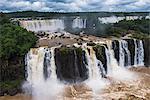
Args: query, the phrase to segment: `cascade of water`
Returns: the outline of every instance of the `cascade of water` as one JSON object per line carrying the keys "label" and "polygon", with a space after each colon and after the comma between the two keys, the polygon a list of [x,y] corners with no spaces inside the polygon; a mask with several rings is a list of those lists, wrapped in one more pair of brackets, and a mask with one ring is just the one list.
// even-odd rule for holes
{"label": "cascade of water", "polygon": [[51,75],[51,68],[50,70],[51,64],[50,65],[51,59],[51,53],[49,49],[50,48],[45,48],[45,52],[44,63],[44,73],[45,79],[49,78]]}
{"label": "cascade of water", "polygon": [[77,63],[77,55],[75,50],[74,49],[74,54],[75,60],[74,65],[75,63],[75,74],[77,75],[75,75],[77,79],[80,75]]}
{"label": "cascade of water", "polygon": [[83,28],[87,28],[86,27],[87,20],[85,18],[83,21]]}
{"label": "cascade of water", "polygon": [[31,49],[29,53],[27,55],[27,63],[26,61],[27,65],[27,81],[31,83],[32,84],[38,83],[36,82],[39,81],[43,81],[45,80],[44,77],[47,79],[50,79],[57,80],[56,70],[55,59],[54,60],[55,52],[54,54],[55,50],[56,47],[53,47],[49,49],[50,48],[39,47],[41,48],[35,49]]}
{"label": "cascade of water", "polygon": [[56,81],[57,77],[56,70],[55,57],[54,59],[55,55],[55,48],[58,48],[56,47],[52,47],[50,48],[51,56],[50,65],[51,65],[50,69],[51,71],[51,75],[50,79],[55,79]]}
{"label": "cascade of water", "polygon": [[89,78],[90,79],[92,79],[92,70],[90,66],[89,67],[90,63],[90,56],[88,51],[87,46],[88,45],[84,44],[83,43],[82,48],[85,52],[85,56],[88,63],[86,66],[88,70]]}
{"label": "cascade of water", "polygon": [[119,66],[124,67],[125,59],[125,51],[124,53],[123,43],[121,39],[119,42]]}
{"label": "cascade of water", "polygon": [[[49,100],[50,99],[62,90],[63,85],[61,84],[57,81],[56,68],[54,56],[55,54],[55,48],[58,48],[56,47],[49,48],[41,47],[40,48],[32,49],[29,52],[26,57],[26,61],[27,75],[28,75],[26,79],[27,79],[27,81],[24,85],[24,89],[32,93],[33,99],[34,100],[41,100],[41,98],[45,100]],[[53,92],[51,92],[51,89],[55,91]]]}
{"label": "cascade of water", "polygon": [[102,77],[105,77],[106,76],[106,72],[101,61],[97,59],[97,64],[99,65],[97,65],[100,70],[99,73],[101,73]]}
{"label": "cascade of water", "polygon": [[138,65],[137,64],[137,55],[138,49],[136,41],[136,39],[134,39],[135,52],[134,59],[134,66]]}
{"label": "cascade of water", "polygon": [[22,27],[26,28],[27,30],[36,32],[41,31],[48,32],[46,31],[51,32],[52,32],[64,30],[64,21],[60,19],[53,19],[49,20],[32,20],[24,21],[20,21]]}
{"label": "cascade of water", "polygon": [[144,64],[144,51],[143,44],[142,40],[139,40],[138,43],[138,52],[137,56],[138,60],[137,64],[140,66],[143,66]]}
{"label": "cascade of water", "polygon": [[130,66],[131,64],[131,56],[130,52],[128,48],[128,42],[124,40],[123,41],[123,47],[125,51],[125,52],[127,55],[127,66]]}
{"label": "cascade of water", "polygon": [[87,67],[89,71],[89,79],[91,79],[95,78],[93,79],[100,78],[100,76],[105,74],[105,69],[104,71],[103,65],[100,60],[97,59],[95,53],[95,52],[92,47],[86,45],[82,45],[82,49],[85,51],[85,55],[88,63]]}
{"label": "cascade of water", "polygon": [[29,53],[27,55],[27,73],[28,77],[27,75],[27,81],[31,84],[33,85],[36,84],[41,81],[44,81],[43,68],[44,58],[45,54],[44,49],[42,46],[41,48],[35,49],[31,49]]}
{"label": "cascade of water", "polygon": [[112,48],[112,42],[111,41],[107,41],[107,46],[108,48],[105,47],[106,52],[107,50],[106,55],[108,56],[107,59],[108,64],[107,65],[108,72],[107,75],[116,79],[123,80],[128,80],[133,79],[133,75],[135,75],[123,67],[119,67],[119,66],[116,59],[114,55],[114,52]]}
{"label": "cascade of water", "polygon": [[[123,67],[126,66],[130,66],[131,65],[131,61],[130,52],[128,48],[128,43],[124,40],[120,40],[119,43],[119,66]],[[125,59],[127,59],[127,60],[126,62]],[[126,57],[127,54],[127,58]]]}
{"label": "cascade of water", "polygon": [[134,39],[135,51],[134,62],[134,66],[143,66],[144,64],[144,51],[143,44],[142,40],[138,40]]}
{"label": "cascade of water", "polygon": [[110,54],[108,50],[108,47],[107,49],[105,45],[104,44],[106,58],[107,62],[107,73],[110,73],[111,71],[111,67],[109,67],[110,65],[110,59],[111,61],[110,56]]}
{"label": "cascade of water", "polygon": [[73,24],[72,27],[75,28],[86,28],[86,19],[82,19],[79,17],[77,17],[77,18],[73,20]]}
{"label": "cascade of water", "polygon": [[99,69],[97,65],[98,65],[97,59],[95,53],[95,52],[92,47],[89,47],[89,51],[90,59],[90,65],[91,63],[90,67],[92,68],[92,77],[95,78],[100,77]]}
{"label": "cascade of water", "polygon": [[112,41],[107,41],[107,45],[108,49],[106,47],[106,50],[108,54],[106,55],[109,55],[109,58],[106,60],[110,62],[109,63],[108,65],[110,66],[107,66],[108,70],[108,74],[109,74],[113,73],[111,72],[117,69],[119,67],[116,59],[114,55],[114,52],[112,48]]}

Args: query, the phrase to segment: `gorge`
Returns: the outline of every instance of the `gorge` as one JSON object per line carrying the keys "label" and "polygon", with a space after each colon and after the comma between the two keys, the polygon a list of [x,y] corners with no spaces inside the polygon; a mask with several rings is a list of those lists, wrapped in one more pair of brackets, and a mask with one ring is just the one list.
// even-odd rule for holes
{"label": "gorge", "polygon": [[[25,29],[29,32],[33,32],[38,38],[36,45],[31,48],[25,55],[24,60],[20,63],[24,63],[23,72],[24,79],[21,85],[22,91],[15,94],[20,93],[26,96],[25,99],[32,100],[50,100],[48,99],[56,100],[54,99],[63,100],[82,100],[80,99],[87,100],[94,100],[98,99],[102,100],[119,99],[121,98],[128,99],[131,97],[135,98],[148,100],[149,94],[148,82],[150,82],[149,77],[150,55],[150,47],[149,45],[150,41],[149,37],[149,33],[145,33],[148,35],[143,35],[143,31],[138,33],[136,29],[132,28],[126,31],[120,31],[121,36],[116,37],[108,33],[111,26],[117,23],[122,22],[128,25],[129,24],[124,22],[137,21],[144,19],[149,22],[150,16],[147,14],[143,16],[107,16],[103,17],[95,16],[97,17],[81,16],[70,16],[72,17],[61,16],[61,18],[53,16],[55,18],[45,18],[41,17],[33,18],[12,18],[11,21]],[[0,95],[5,95],[10,93],[7,91],[2,91]],[[136,37],[137,34],[141,35],[141,37]],[[140,88],[142,91],[143,95],[139,94],[141,93]],[[141,86],[141,84],[146,84],[145,86]],[[24,98],[21,95],[21,100]],[[115,91],[113,95],[112,91]],[[137,91],[137,95],[135,91]]]}

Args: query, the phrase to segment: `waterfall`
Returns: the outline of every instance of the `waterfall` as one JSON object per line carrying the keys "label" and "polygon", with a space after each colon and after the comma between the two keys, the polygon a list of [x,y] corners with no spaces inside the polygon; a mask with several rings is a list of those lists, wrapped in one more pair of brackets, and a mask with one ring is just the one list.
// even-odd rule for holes
{"label": "waterfall", "polygon": [[110,40],[111,41],[107,41],[107,43],[106,43],[108,48],[105,47],[106,54],[107,58],[106,56],[107,60],[106,58],[107,62],[107,70],[108,68],[107,76],[112,77],[115,79],[120,80],[124,80],[122,81],[127,80],[133,79],[134,74],[132,73],[128,70],[123,67],[119,66],[117,61],[114,55],[114,50],[112,48],[112,41]]}
{"label": "waterfall", "polygon": [[109,65],[110,67],[110,59],[111,61],[110,56],[110,54],[107,48],[105,47],[107,46],[104,46],[105,50],[106,59],[107,63],[107,73],[109,73],[111,69],[109,68],[111,67],[108,68]]}
{"label": "waterfall", "polygon": [[46,47],[45,51],[44,64],[44,73],[45,79],[49,78],[51,75],[51,70],[50,67],[51,69],[50,65],[51,67],[50,61],[51,63],[51,53],[48,47],[47,49]]}
{"label": "waterfall", "polygon": [[88,47],[85,43],[84,45],[83,43],[82,48],[85,52],[85,55],[88,63],[87,67],[89,72],[89,79],[93,79],[94,77],[94,79],[99,78],[102,76],[102,77],[106,75],[105,70],[101,61],[96,58],[95,51],[94,52],[93,47],[89,46]]}
{"label": "waterfall", "polygon": [[138,55],[138,60],[139,58],[138,62],[139,60],[138,64],[141,66],[144,66],[144,51],[142,39],[141,41],[140,39],[138,43],[139,48],[138,52],[139,50]]}
{"label": "waterfall", "polygon": [[[107,41],[107,44],[108,50],[105,46],[106,52],[108,54],[106,54],[108,57],[107,56],[108,60],[107,58],[108,65],[108,67],[107,65],[109,72],[108,70],[109,73],[107,74],[111,73],[112,70],[118,67],[119,67],[118,64],[118,63],[115,57],[114,56],[114,52],[112,48],[112,41]],[[111,68],[110,69],[110,67],[111,67]]]}
{"label": "waterfall", "polygon": [[95,52],[92,47],[89,47],[89,54],[90,58],[89,63],[90,66],[88,67],[91,67],[92,72],[92,76],[93,78],[97,78],[100,77],[100,71],[98,70],[100,70],[98,66],[98,61],[96,57]]}
{"label": "waterfall", "polygon": [[[26,78],[28,83],[33,96],[35,97],[35,100],[41,100],[41,95],[44,100],[49,100],[51,95],[55,95],[58,93],[58,89],[60,91],[64,85],[60,84],[61,81],[61,83],[68,82],[72,83],[70,80],[73,80],[73,83],[76,83],[83,81],[95,91],[96,90],[105,86],[108,84],[105,80],[106,79],[107,81],[107,77],[118,80],[124,80],[122,81],[133,79],[135,78],[134,74],[130,72],[127,68],[124,67],[126,62],[128,66],[130,66],[131,60],[130,53],[133,53],[128,50],[128,42],[124,40],[120,40],[119,43],[119,62],[116,60],[112,46],[112,40],[108,40],[105,42],[98,42],[95,47],[87,45],[87,43],[83,43],[82,45],[74,44],[74,46],[73,47],[69,46],[65,48],[66,47],[60,47],[62,46],[47,48],[49,47],[42,47],[31,49],[26,56],[26,64],[27,76]],[[135,65],[140,66],[144,65],[144,57],[143,42],[140,40],[134,40],[135,49],[135,53],[134,57],[135,61]],[[101,56],[97,56],[97,50],[104,52]],[[76,52],[77,48],[82,48],[82,53]],[[105,55],[104,59],[106,62],[101,59],[102,61],[98,60]],[[103,63],[107,66],[107,73],[105,70]],[[55,90],[53,94],[53,92],[51,92],[51,88]],[[61,50],[62,48],[68,52],[62,51]],[[99,49],[95,49],[97,46],[97,44]],[[64,52],[63,56],[60,54]],[[102,46],[105,48],[101,49],[101,47]],[[127,63],[126,61],[125,59],[127,59]],[[62,60],[65,59],[67,60]]]}
{"label": "waterfall", "polygon": [[24,21],[20,21],[21,26],[25,28],[29,31],[40,32],[38,31],[47,32],[52,32],[64,30],[64,21],[60,19],[52,19],[48,20],[32,20]]}
{"label": "waterfall", "polygon": [[[128,43],[124,40],[120,40],[119,43],[119,66],[123,67],[126,66],[130,66],[131,64],[131,57],[130,52],[128,48]],[[127,62],[126,60],[127,58]]]}
{"label": "waterfall", "polygon": [[142,40],[138,40],[134,39],[135,51],[134,62],[134,66],[144,66],[144,51],[143,44]]}
{"label": "waterfall", "polygon": [[56,47],[53,47],[49,49],[49,48],[40,47],[40,48],[35,49],[31,49],[29,53],[28,53],[26,57],[27,61],[26,59],[27,63],[26,61],[27,65],[27,81],[31,84],[35,84],[39,82],[44,82],[46,78],[47,79],[51,79],[56,80],[57,78],[56,71],[56,67],[54,57],[55,53],[54,55],[54,51]]}
{"label": "waterfall", "polygon": [[92,79],[92,70],[90,66],[89,67],[90,63],[90,57],[86,44],[84,44],[83,43],[82,48],[85,52],[86,59],[88,63],[88,65],[86,65],[86,66],[88,70],[89,79]]}
{"label": "waterfall", "polygon": [[[129,51],[128,46],[128,42],[124,40],[120,40],[119,43],[119,61],[118,63],[114,55],[114,51],[112,48],[112,40],[108,40],[105,45],[100,45],[103,46],[105,49],[106,61],[107,69],[107,73],[105,70],[102,62],[98,59],[97,59],[95,51],[94,51],[92,46],[87,46],[86,42],[82,45],[81,45],[83,51],[85,51],[85,57],[81,58],[81,60],[85,66],[88,70],[88,73],[89,79],[94,79],[98,78],[103,77],[107,74],[110,75],[112,72],[120,67],[129,66],[131,65],[131,51]],[[48,79],[50,79],[57,80],[55,55],[55,48],[61,47],[59,45],[58,47],[46,48],[42,47],[34,49],[31,49],[29,53],[28,53],[26,57],[27,81],[31,84],[35,84],[41,81],[45,81]],[[134,66],[143,66],[144,64],[144,53],[143,44],[142,40],[136,40],[134,39],[135,52],[134,59]],[[76,75],[75,76],[77,77],[81,75],[78,65],[78,58],[76,52],[76,51],[73,52],[74,56],[74,62]],[[81,46],[78,45],[73,45],[77,47],[77,48]],[[83,61],[86,60],[88,61]]]}
{"label": "waterfall", "polygon": [[135,52],[134,61],[134,66],[137,66],[137,54],[138,50],[137,52],[138,49],[136,41],[136,39],[134,39]]}
{"label": "waterfall", "polygon": [[78,77],[76,77],[77,79],[80,75],[77,63],[77,55],[75,50],[73,51],[74,53],[75,60],[74,58],[75,62],[74,61],[75,66],[75,70],[76,74],[75,72],[76,75],[74,75]]}
{"label": "waterfall", "polygon": [[44,76],[43,71],[44,73],[43,67],[45,52],[44,48],[42,46],[41,48],[35,49],[31,49],[29,53],[27,55],[27,81],[31,84],[33,85],[38,83],[38,82],[46,80],[44,78]]}
{"label": "waterfall", "polygon": [[51,72],[51,79],[55,79],[56,80],[57,79],[56,70],[56,66],[54,57],[55,55],[55,48],[57,47],[52,47],[50,51],[51,51],[51,62],[50,60],[51,64],[51,68],[50,66],[51,70],[50,68]]}
{"label": "waterfall", "polygon": [[75,28],[86,28],[86,19],[82,19],[79,17],[75,18],[73,21],[73,23],[72,27]]}

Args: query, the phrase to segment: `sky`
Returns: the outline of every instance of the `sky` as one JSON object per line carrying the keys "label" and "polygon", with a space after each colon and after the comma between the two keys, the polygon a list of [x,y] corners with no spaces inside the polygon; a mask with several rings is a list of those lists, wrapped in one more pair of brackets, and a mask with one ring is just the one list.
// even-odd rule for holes
{"label": "sky", "polygon": [[7,12],[22,11],[31,10],[35,11],[50,12],[84,12],[101,11],[118,12],[118,11],[133,12],[145,11],[150,12],[150,0],[0,0],[0,12]]}

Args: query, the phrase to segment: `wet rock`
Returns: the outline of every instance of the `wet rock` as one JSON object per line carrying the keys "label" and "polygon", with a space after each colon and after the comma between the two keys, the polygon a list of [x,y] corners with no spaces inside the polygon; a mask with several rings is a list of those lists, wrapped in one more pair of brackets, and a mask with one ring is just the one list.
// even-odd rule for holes
{"label": "wet rock", "polygon": [[148,66],[146,67],[150,66],[150,39],[145,39],[143,40],[144,50],[144,60],[145,66]]}
{"label": "wet rock", "polygon": [[119,63],[119,41],[117,40],[113,40],[112,45],[114,51],[115,57]]}
{"label": "wet rock", "polygon": [[18,92],[17,88],[12,89],[8,90],[8,95],[13,96],[17,94]]}
{"label": "wet rock", "polygon": [[95,46],[96,44],[92,42],[90,42],[86,44],[88,45],[86,46]]}
{"label": "wet rock", "polygon": [[7,91],[8,90],[6,90],[2,88],[0,88],[0,96],[4,96]]}
{"label": "wet rock", "polygon": [[58,78],[61,80],[73,83],[77,81],[82,81],[88,78],[87,71],[88,73],[88,71],[85,64],[85,55],[84,50],[83,52],[81,48],[69,47],[63,47],[55,49],[55,53],[56,69],[57,67],[56,71]]}
{"label": "wet rock", "polygon": [[131,56],[131,65],[134,65],[134,59],[135,51],[135,47],[134,40],[132,39],[125,39],[128,43],[128,48],[130,52]]}
{"label": "wet rock", "polygon": [[93,48],[96,54],[97,59],[101,61],[104,67],[106,72],[107,72],[107,59],[106,61],[107,57],[106,59],[105,49],[104,46],[98,45],[94,46]]}

